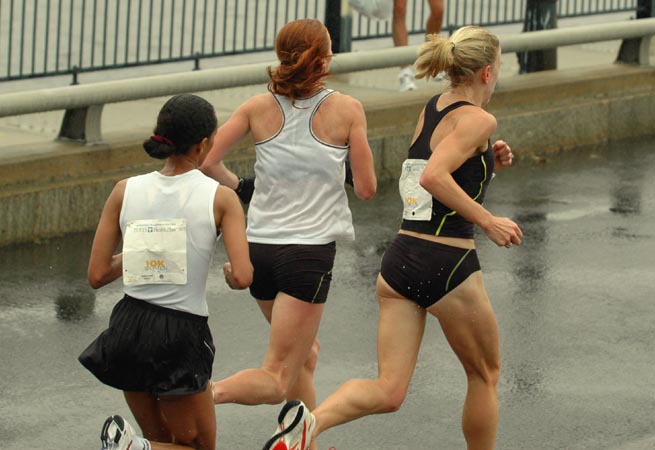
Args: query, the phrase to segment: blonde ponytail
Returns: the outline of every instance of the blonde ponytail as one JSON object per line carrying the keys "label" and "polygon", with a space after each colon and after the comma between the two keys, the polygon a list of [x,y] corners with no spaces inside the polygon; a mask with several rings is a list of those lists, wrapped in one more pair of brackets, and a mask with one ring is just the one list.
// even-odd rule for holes
{"label": "blonde ponytail", "polygon": [[426,41],[419,49],[419,54],[415,63],[416,71],[416,78],[435,77],[442,71],[446,72],[453,86],[465,84],[471,80],[476,72],[487,65],[493,65],[496,61],[500,47],[499,39],[495,35],[480,27],[474,26],[467,26],[459,29],[448,39],[433,34],[428,36]]}
{"label": "blonde ponytail", "polygon": [[439,72],[445,71],[452,66],[454,62],[453,47],[453,43],[449,40],[442,37],[436,34],[431,34],[426,37],[426,41],[419,49],[419,53],[415,64],[416,72],[415,78],[420,79],[430,77],[436,77]]}

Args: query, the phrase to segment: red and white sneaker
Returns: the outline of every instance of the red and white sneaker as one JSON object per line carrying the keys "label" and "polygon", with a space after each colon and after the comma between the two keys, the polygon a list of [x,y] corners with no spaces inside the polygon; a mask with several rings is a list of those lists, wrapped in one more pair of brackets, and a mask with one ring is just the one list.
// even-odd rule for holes
{"label": "red and white sneaker", "polygon": [[307,450],[310,444],[315,424],[315,419],[313,415],[302,401],[294,400],[286,403],[283,407],[279,414],[278,419],[279,424],[274,435],[264,445],[263,450]]}
{"label": "red and white sneaker", "polygon": [[101,440],[101,450],[128,450],[130,449],[135,438],[135,432],[129,423],[119,415],[115,415],[108,417],[103,425],[100,438]]}

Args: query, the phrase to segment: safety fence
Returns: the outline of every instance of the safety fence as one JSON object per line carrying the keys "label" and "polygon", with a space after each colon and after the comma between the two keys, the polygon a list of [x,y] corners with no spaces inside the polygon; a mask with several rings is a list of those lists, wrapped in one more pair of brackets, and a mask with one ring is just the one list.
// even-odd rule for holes
{"label": "safety fence", "polygon": [[[59,138],[88,144],[102,142],[101,119],[102,111],[105,104],[167,96],[185,92],[200,92],[263,83],[269,79],[266,70],[270,62],[166,74],[154,76],[117,80],[6,94],[0,95],[0,118],[19,115],[61,110],[66,110],[60,132]],[[647,66],[653,64],[651,40],[655,46],[655,18],[646,18],[639,20],[623,20],[607,23],[511,34],[500,36],[503,53],[522,52],[573,45],[622,39],[625,48],[633,48],[626,54],[627,60],[620,55],[619,60]],[[388,48],[338,54],[332,60],[330,71],[334,74],[376,69],[411,64],[415,59],[418,45],[403,47]]]}
{"label": "safety fence", "polygon": [[[342,4],[340,0],[6,0],[0,0],[0,81],[40,77],[184,61],[199,61],[204,58],[268,51],[273,48],[275,36],[281,26],[291,20],[307,17],[323,20],[335,2]],[[523,22],[527,0],[446,0],[443,30],[452,30],[466,24],[491,26]],[[558,0],[558,17],[567,18],[636,10],[638,0]],[[391,36],[391,20],[370,19],[345,8],[351,19],[353,41]],[[407,0],[407,27],[410,34],[422,33],[429,13],[427,0]]]}

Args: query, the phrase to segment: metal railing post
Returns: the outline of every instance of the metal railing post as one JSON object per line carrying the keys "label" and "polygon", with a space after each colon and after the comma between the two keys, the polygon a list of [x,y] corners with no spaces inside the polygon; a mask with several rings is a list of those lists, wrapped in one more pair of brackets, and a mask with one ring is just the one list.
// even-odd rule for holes
{"label": "metal railing post", "polygon": [[85,107],[70,109],[66,109],[57,139],[60,140],[74,141],[83,144],[96,144],[102,141],[101,130],[101,117],[104,104],[98,105],[90,105]]}
{"label": "metal railing post", "polygon": [[[82,144],[93,144],[101,141],[101,118],[102,110],[104,105],[90,105],[78,108],[66,109],[64,115],[57,139],[78,142]],[[79,85],[78,76],[79,68],[75,65],[72,70],[73,79],[70,86],[75,86]]]}
{"label": "metal railing post", "polygon": [[637,19],[653,17],[653,15],[655,12],[655,0],[637,0]]}
{"label": "metal railing post", "polygon": [[[622,41],[616,61],[618,63],[645,65],[650,65],[651,44],[653,40],[652,36],[646,36],[639,38],[625,39]],[[644,19],[653,17],[655,10],[655,0],[637,0],[636,19]]]}
{"label": "metal railing post", "polygon": [[[523,32],[553,29],[557,28],[557,0],[527,0],[523,28]],[[557,48],[518,53],[517,56],[520,68],[520,73],[527,73],[545,70],[553,70],[557,69]]]}
{"label": "metal railing post", "polygon": [[330,34],[332,42],[332,49],[333,53],[346,53],[351,51],[352,45],[352,15],[347,0],[326,0],[325,21],[324,23]]}
{"label": "metal railing post", "polygon": [[[67,111],[58,138],[89,144],[101,142],[101,115],[104,104],[117,103],[173,95],[186,92],[201,92],[264,83],[268,81],[266,70],[272,63],[266,62],[240,66],[226,67],[101,82],[23,92],[0,93],[0,118],[18,115],[52,111]],[[501,46],[503,53],[517,53],[556,48],[562,46],[605,41],[637,39],[641,41],[640,50],[640,61],[648,61],[651,40],[655,33],[655,18],[643,18],[639,20],[627,20],[614,23],[606,23],[501,36]],[[335,56],[329,70],[335,74],[394,67],[410,64],[415,61],[419,45],[385,48],[374,50],[344,53]]]}

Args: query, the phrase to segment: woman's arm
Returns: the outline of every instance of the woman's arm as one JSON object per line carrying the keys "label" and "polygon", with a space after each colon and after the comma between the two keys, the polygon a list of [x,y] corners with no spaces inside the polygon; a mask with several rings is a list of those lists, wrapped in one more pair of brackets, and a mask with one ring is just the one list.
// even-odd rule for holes
{"label": "woman's arm", "polygon": [[468,196],[452,177],[452,173],[460,167],[464,162],[475,154],[480,147],[486,147],[489,138],[496,128],[496,120],[492,115],[480,110],[461,114],[452,132],[445,137],[434,150],[426,168],[421,176],[420,183],[422,187],[428,191],[442,203],[481,228],[496,245],[519,244],[522,234],[518,226],[508,218],[495,217],[481,205]]}
{"label": "woman's arm", "polygon": [[222,161],[233,148],[250,133],[249,101],[244,102],[223,125],[218,128],[212,148],[199,169],[208,176],[218,181],[222,184],[233,189],[237,189],[240,178],[224,166]]}
{"label": "woman's arm", "polygon": [[107,200],[103,209],[93,242],[88,269],[88,280],[90,285],[95,289],[99,288],[117,279],[122,276],[122,253],[114,254],[121,240],[121,232],[119,222],[120,213],[127,180],[122,180],[116,184]]}
{"label": "woman's arm", "polygon": [[217,229],[221,230],[228,259],[224,266],[224,272],[227,284],[233,289],[245,289],[252,283],[253,269],[249,256],[249,249],[246,234],[245,219],[243,209],[235,192],[223,186],[218,186],[214,203],[214,210]]}
{"label": "woman's arm", "polygon": [[372,153],[367,138],[367,126],[366,117],[362,106],[360,102],[351,97],[344,96],[344,111],[352,117],[348,140],[350,146],[349,157],[352,174],[355,193],[360,198],[367,201],[375,195],[377,188],[377,181],[374,168],[374,163]]}

